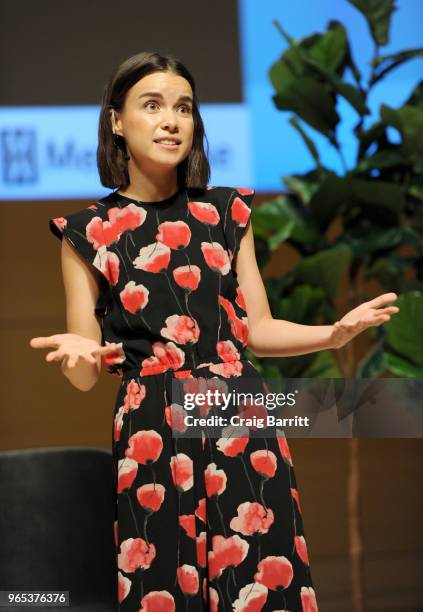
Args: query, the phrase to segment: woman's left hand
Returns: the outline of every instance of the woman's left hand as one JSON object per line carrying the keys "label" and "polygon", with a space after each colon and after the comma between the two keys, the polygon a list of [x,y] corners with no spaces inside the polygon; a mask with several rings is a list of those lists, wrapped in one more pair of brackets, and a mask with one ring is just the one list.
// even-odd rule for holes
{"label": "woman's left hand", "polygon": [[349,312],[339,321],[334,323],[331,338],[331,342],[332,348],[339,349],[360,333],[367,328],[380,325],[390,319],[391,315],[397,313],[400,309],[395,306],[385,306],[389,303],[397,299],[397,294],[393,293],[386,293],[360,305]]}

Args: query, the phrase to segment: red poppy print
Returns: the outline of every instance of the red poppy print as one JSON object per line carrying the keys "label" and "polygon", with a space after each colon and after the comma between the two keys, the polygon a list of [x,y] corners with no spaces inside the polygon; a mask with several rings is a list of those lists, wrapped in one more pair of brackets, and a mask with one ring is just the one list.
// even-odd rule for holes
{"label": "red poppy print", "polygon": [[246,304],[245,300],[244,295],[239,285],[236,289],[236,296],[235,301],[237,305],[245,311],[247,310]]}
{"label": "red poppy print", "polygon": [[206,522],[206,498],[201,498],[198,503],[198,505],[195,511],[195,515],[204,523]]}
{"label": "red poppy print", "polygon": [[187,265],[185,266],[179,266],[173,270],[173,277],[177,285],[182,288],[189,292],[196,291],[199,285],[201,278],[201,270],[199,266],[193,265]]}
{"label": "red poppy print", "polygon": [[235,600],[234,605],[234,612],[261,612],[267,600],[268,590],[264,585],[257,583],[252,583],[245,586],[240,590],[238,599]]}
{"label": "red poppy print", "polygon": [[295,544],[296,550],[303,563],[309,565],[309,561],[307,547],[306,542],[304,536],[295,536]]}
{"label": "red poppy print", "polygon": [[171,249],[159,242],[156,242],[140,249],[139,254],[134,260],[133,264],[135,268],[153,273],[159,273],[167,269],[169,265],[171,256]]}
{"label": "red poppy print", "polygon": [[207,466],[205,473],[205,484],[208,498],[214,495],[221,495],[225,491],[227,479],[226,475],[224,470],[218,470],[215,463],[212,463]]}
{"label": "red poppy print", "polygon": [[131,580],[122,573],[123,572],[118,571],[118,599],[119,603],[123,603],[121,602],[126,598],[130,591],[131,587]]}
{"label": "red poppy print", "polygon": [[207,535],[205,531],[203,531],[196,537],[197,555],[197,562],[201,567],[205,568],[207,560]]}
{"label": "red poppy print", "polygon": [[144,464],[150,464],[157,461],[163,449],[163,440],[160,434],[154,430],[140,430],[131,436],[128,441],[128,447],[125,452],[126,456],[133,459],[139,463]]}
{"label": "red poppy print", "polygon": [[185,531],[188,537],[194,539],[196,538],[195,521],[195,515],[181,515],[179,518],[179,523],[181,526]]}
{"label": "red poppy print", "polygon": [[219,596],[217,592],[213,587],[209,587],[208,589],[209,603],[209,608],[210,612],[218,612],[219,600]]}
{"label": "red poppy print", "polygon": [[190,212],[193,217],[202,223],[214,226],[218,224],[220,220],[219,212],[215,205],[209,202],[200,202],[192,201],[188,203],[188,207]]}
{"label": "red poppy print", "polygon": [[119,493],[131,487],[136,477],[138,470],[138,463],[131,459],[126,458],[119,461],[118,468],[118,491]]}
{"label": "red poppy print", "polygon": [[189,227],[185,222],[181,221],[172,222],[168,221],[160,224],[158,227],[159,231],[156,236],[156,240],[170,248],[176,250],[186,248],[189,244],[191,237],[191,231]]}
{"label": "red poppy print", "polygon": [[232,203],[231,208],[231,216],[232,220],[236,222],[236,224],[242,227],[246,226],[250,217],[251,211],[250,209],[241,198],[235,197]]}
{"label": "red poppy print", "polygon": [[120,296],[122,304],[126,310],[132,314],[136,314],[137,312],[142,310],[147,306],[149,299],[149,291],[144,285],[136,285],[134,281],[130,281],[125,286],[124,290],[120,292]]}
{"label": "red poppy print", "polygon": [[131,410],[138,409],[140,405],[144,399],[146,395],[146,389],[145,385],[139,385],[138,382],[133,379],[128,382],[126,389],[126,393],[124,399],[124,406],[125,412],[129,412]]}
{"label": "red poppy print", "polygon": [[293,465],[290,450],[285,436],[283,431],[279,430],[277,430],[277,441],[280,453],[283,459],[291,466]]}
{"label": "red poppy print", "polygon": [[301,594],[302,612],[318,612],[317,602],[314,589],[311,587],[307,587],[303,586],[301,589]]}
{"label": "red poppy print", "polygon": [[177,576],[179,585],[183,593],[189,595],[193,595],[198,592],[199,588],[199,577],[197,569],[195,567],[188,564],[184,564],[183,566],[177,568]]}
{"label": "red poppy print", "polygon": [[[124,363],[126,359],[126,355],[122,347],[122,342],[118,346],[117,350],[110,353],[101,357],[101,361],[103,366],[107,368],[111,368],[115,366],[120,365]],[[112,344],[106,340],[105,345]]]}
{"label": "red poppy print", "polygon": [[212,537],[212,550],[208,551],[209,571],[209,578],[212,579],[221,574],[225,569],[231,567],[236,567],[242,563],[248,554],[249,546],[248,542],[236,535],[227,538],[217,535]]}
{"label": "red poppy print", "polygon": [[260,504],[256,502],[244,502],[238,506],[237,512],[237,516],[232,519],[229,526],[234,530],[248,536],[260,533],[267,533],[274,522],[274,515],[271,509],[266,509]]}
{"label": "red poppy print", "polygon": [[211,269],[219,274],[224,275],[228,274],[230,270],[230,264],[228,255],[226,251],[221,244],[215,242],[211,243],[203,242],[201,245],[201,249],[206,263],[209,267]]}
{"label": "red poppy print", "polygon": [[118,284],[120,277],[120,262],[118,257],[115,253],[108,251],[105,246],[101,246],[98,250],[96,255],[93,261],[93,265],[106,277],[110,285],[114,286]]}
{"label": "red poppy print", "polygon": [[179,315],[175,314],[166,318],[166,327],[162,328],[161,332],[162,336],[171,340],[178,344],[186,344],[189,342],[193,343],[198,341],[200,333],[200,330],[197,322],[184,315]]}
{"label": "red poppy print", "polygon": [[171,593],[165,590],[160,591],[151,591],[142,598],[140,612],[175,612],[176,608],[174,598]]}
{"label": "red poppy print", "polygon": [[251,463],[254,468],[259,474],[265,478],[270,478],[274,477],[276,472],[277,466],[277,460],[276,456],[273,452],[266,449],[267,450],[261,450],[255,451],[250,454],[250,459]]}
{"label": "red poppy print", "polygon": [[298,508],[298,510],[301,514],[301,510],[300,503],[299,494],[297,490],[293,488],[290,488],[292,496],[295,500]]}
{"label": "red poppy print", "polygon": [[147,358],[142,361],[142,368],[140,374],[142,375],[154,369],[156,373],[164,372],[170,368],[177,369],[183,365],[185,360],[185,353],[172,342],[163,343],[161,342],[156,342],[153,346],[154,356]]}
{"label": "red poppy print", "polygon": [[162,506],[165,496],[165,490],[164,486],[158,483],[150,483],[141,486],[137,489],[136,493],[138,501],[141,507],[145,509],[150,512],[158,512]]}
{"label": "red poppy print", "polygon": [[123,210],[118,207],[113,207],[108,210],[108,221],[103,221],[98,217],[94,219],[95,223],[91,229],[92,239],[96,241],[99,245],[109,246],[118,241],[125,232],[131,231],[135,230],[143,224],[146,218],[146,213],[143,209],[131,204]]}
{"label": "red poppy print", "polygon": [[224,437],[217,439],[216,446],[218,450],[228,457],[237,457],[243,454],[249,442],[249,435],[248,428],[237,426],[235,427],[227,428],[223,430]]}
{"label": "red poppy print", "polygon": [[248,321],[246,317],[240,318],[237,317],[233,306],[230,301],[226,299],[219,295],[219,302],[226,312],[233,336],[243,345],[241,346],[246,346],[248,342],[248,334],[249,330],[248,325]]}
{"label": "red poppy print", "polygon": [[121,543],[121,551],[118,557],[118,568],[127,573],[132,573],[139,569],[148,569],[154,560],[156,553],[155,546],[153,545],[148,546],[146,542],[141,538],[129,538]]}
{"label": "red poppy print", "polygon": [[258,571],[254,576],[255,581],[265,585],[269,589],[275,590],[281,587],[285,589],[289,586],[293,578],[293,568],[291,563],[285,556],[268,556],[260,561],[257,567]]}
{"label": "red poppy print", "polygon": [[170,464],[173,483],[182,492],[186,491],[192,488],[193,484],[193,464],[192,459],[183,453],[178,453],[177,455],[172,457]]}

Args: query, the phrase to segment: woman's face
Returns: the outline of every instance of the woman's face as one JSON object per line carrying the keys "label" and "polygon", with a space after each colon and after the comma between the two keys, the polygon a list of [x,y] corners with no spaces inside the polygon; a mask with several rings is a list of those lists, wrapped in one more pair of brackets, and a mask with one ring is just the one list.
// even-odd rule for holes
{"label": "woman's face", "polygon": [[[188,156],[192,146],[194,130],[193,111],[193,94],[190,84],[185,78],[170,72],[155,72],[142,78],[127,92],[123,109],[119,112],[115,112],[116,133],[125,138],[131,161],[144,170],[162,165],[168,168],[177,166]],[[177,139],[178,145],[166,146],[158,143],[157,139]]]}

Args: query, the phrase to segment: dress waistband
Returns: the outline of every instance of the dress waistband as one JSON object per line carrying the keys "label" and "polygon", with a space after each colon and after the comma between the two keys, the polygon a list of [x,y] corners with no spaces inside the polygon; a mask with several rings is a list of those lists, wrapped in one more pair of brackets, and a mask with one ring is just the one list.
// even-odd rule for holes
{"label": "dress waistband", "polygon": [[191,360],[186,360],[182,366],[176,366],[174,367],[170,364],[159,364],[147,366],[143,366],[123,371],[121,379],[125,380],[129,378],[142,377],[147,375],[168,374],[173,374],[180,378],[184,378],[184,375],[188,376],[190,371],[208,367],[211,364],[222,364],[230,362],[250,362],[242,352],[238,357],[232,353],[220,356],[215,355],[210,357],[203,358],[203,362],[196,364]]}

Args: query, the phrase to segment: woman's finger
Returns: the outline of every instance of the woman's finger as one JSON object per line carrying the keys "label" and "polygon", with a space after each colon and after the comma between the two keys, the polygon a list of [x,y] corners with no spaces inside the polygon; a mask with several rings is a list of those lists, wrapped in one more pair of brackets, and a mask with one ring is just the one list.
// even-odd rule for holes
{"label": "woman's finger", "polygon": [[369,302],[367,303],[372,307],[377,308],[383,306],[384,306],[390,302],[395,301],[398,297],[396,293],[392,292],[390,293],[383,294],[375,298]]}
{"label": "woman's finger", "polygon": [[117,345],[113,344],[111,345],[103,346],[98,348],[94,350],[95,353],[99,355],[106,355],[117,351],[119,347]]}
{"label": "woman's finger", "polygon": [[35,337],[30,340],[30,346],[33,348],[56,348],[59,346],[60,342],[57,335],[54,335],[49,337]]}
{"label": "woman's finger", "polygon": [[69,368],[73,368],[77,364],[79,357],[78,355],[74,356],[70,356],[67,364]]}
{"label": "woman's finger", "polygon": [[46,356],[46,361],[50,362],[54,360],[57,361],[62,359],[63,358],[63,354],[59,351],[55,351],[48,353]]}
{"label": "woman's finger", "polygon": [[382,314],[388,313],[392,313],[399,312],[400,309],[399,308],[395,306],[390,306],[392,307],[388,307],[381,309],[379,309],[378,312]]}

